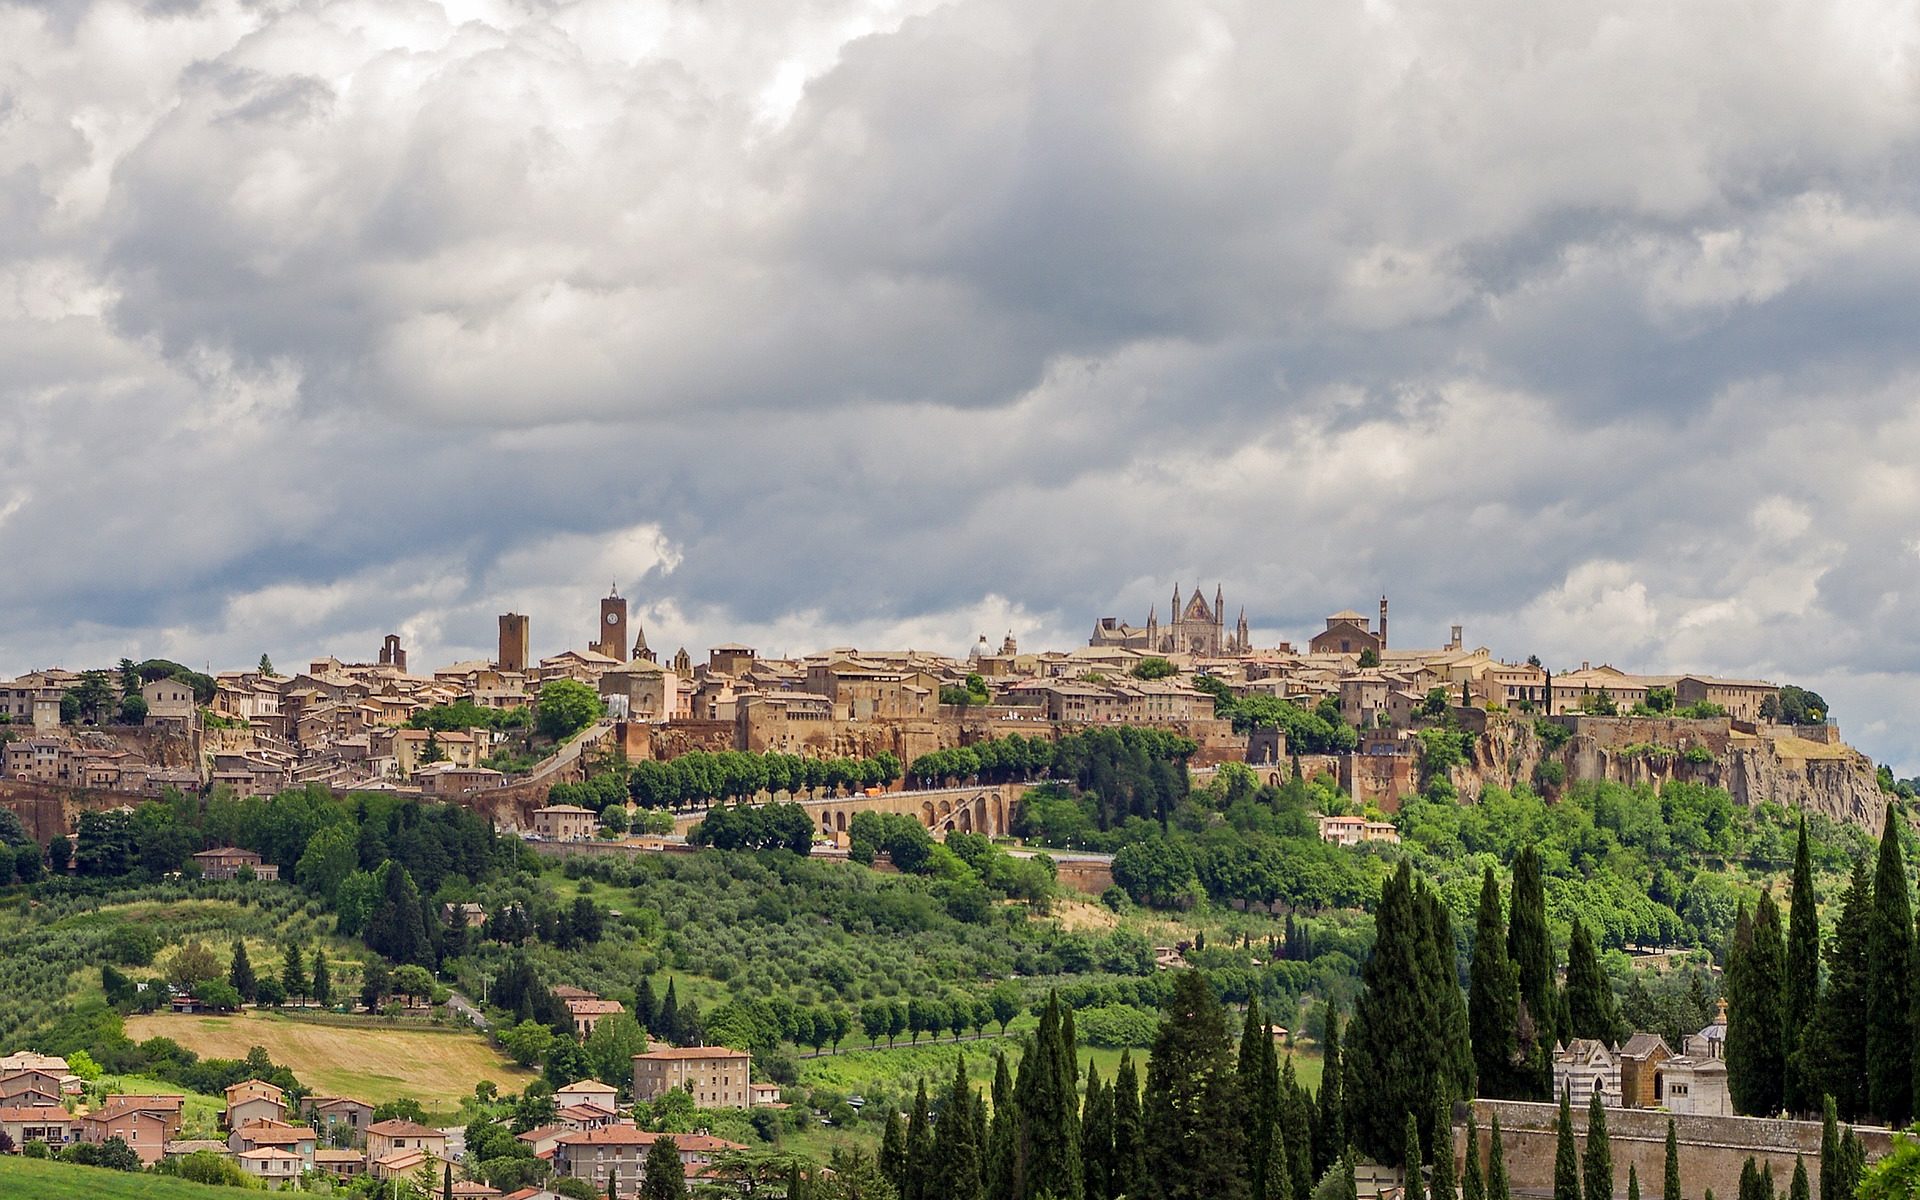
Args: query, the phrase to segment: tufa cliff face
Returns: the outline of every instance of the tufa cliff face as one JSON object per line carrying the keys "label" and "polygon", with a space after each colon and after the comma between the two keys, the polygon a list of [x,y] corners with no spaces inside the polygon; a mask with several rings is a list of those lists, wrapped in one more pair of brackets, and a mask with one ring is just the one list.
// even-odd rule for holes
{"label": "tufa cliff face", "polygon": [[1530,719],[1493,719],[1475,745],[1472,764],[1455,771],[1455,783],[1466,796],[1488,786],[1511,788],[1524,781],[1547,795],[1573,782],[1604,781],[1655,788],[1672,779],[1725,788],[1735,801],[1749,807],[1766,802],[1814,812],[1877,832],[1884,818],[1888,796],[1878,788],[1875,765],[1866,755],[1840,742],[1837,729],[1737,724],[1725,718],[1701,719],[1572,716],[1553,718],[1553,723],[1569,731],[1564,743],[1550,750]]}

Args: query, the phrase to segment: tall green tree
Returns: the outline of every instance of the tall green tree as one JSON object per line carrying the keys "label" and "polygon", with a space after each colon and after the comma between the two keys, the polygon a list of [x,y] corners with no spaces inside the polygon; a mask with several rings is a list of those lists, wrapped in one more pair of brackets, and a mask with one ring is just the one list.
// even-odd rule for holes
{"label": "tall green tree", "polygon": [[1402,1146],[1401,1163],[1403,1174],[1405,1200],[1425,1200],[1425,1193],[1422,1184],[1422,1156],[1419,1121],[1410,1112],[1406,1117]]}
{"label": "tall green tree", "polygon": [[652,1031],[663,1040],[678,1046],[682,1041],[682,1031],[675,983],[675,979],[670,977],[665,995],[662,1001],[658,1016],[658,1024]]}
{"label": "tall green tree", "polygon": [[889,1112],[886,1116],[886,1122],[878,1155],[878,1168],[898,1195],[904,1196],[907,1183],[908,1154],[905,1124],[898,1112]]}
{"label": "tall green tree", "polygon": [[1782,1008],[1785,995],[1785,951],[1778,910],[1770,894],[1764,894],[1750,919],[1743,908],[1738,917],[1725,977],[1728,1014],[1725,1054],[1730,1095],[1736,1111],[1748,1116],[1770,1116],[1778,1112],[1783,1101],[1785,1032]]}
{"label": "tall green tree", "polygon": [[1058,1200],[1081,1200],[1083,1188],[1078,1121],[1077,1070],[1070,1016],[1054,994],[1049,996],[1029,1050],[1023,1057],[1015,1087],[1016,1108],[1020,1116],[1017,1190],[1020,1200],[1035,1200],[1043,1195]]}
{"label": "tall green tree", "polygon": [[396,861],[390,860],[380,868],[381,896],[366,923],[363,937],[369,948],[394,962],[431,965],[432,948],[422,919],[419,893],[406,867]]}
{"label": "tall green tree", "polygon": [[1290,1191],[1295,1200],[1308,1200],[1314,1181],[1312,1170],[1313,1141],[1311,1100],[1305,1089],[1298,1083],[1290,1054],[1282,1067],[1280,1089],[1282,1108],[1281,1124],[1290,1172]]}
{"label": "tall green tree", "polygon": [[1811,1200],[1810,1181],[1801,1155],[1796,1155],[1795,1168],[1790,1187],[1789,1200]]}
{"label": "tall green tree", "polygon": [[1097,1064],[1090,1061],[1082,1100],[1081,1123],[1081,1155],[1083,1175],[1083,1193],[1086,1200],[1110,1200],[1114,1194],[1112,1181],[1113,1135],[1113,1094],[1100,1080]]}
{"label": "tall green tree", "polygon": [[315,1001],[324,1006],[330,1004],[333,998],[331,972],[324,948],[316,946],[313,952],[310,977],[310,990]]}
{"label": "tall green tree", "polygon": [[1508,956],[1515,969],[1520,1008],[1515,1031],[1530,1083],[1524,1098],[1543,1100],[1550,1098],[1555,1011],[1554,956],[1546,920],[1544,886],[1538,852],[1528,845],[1514,858],[1507,944]]}
{"label": "tall green tree", "polygon": [[1556,1153],[1553,1177],[1553,1200],[1581,1200],[1581,1176],[1571,1115],[1569,1094],[1563,1089],[1556,1121]]}
{"label": "tall green tree", "polygon": [[1452,1107],[1449,1103],[1435,1117],[1432,1129],[1440,1131],[1430,1149],[1433,1167],[1429,1192],[1430,1200],[1459,1200],[1457,1191],[1452,1136]]}
{"label": "tall green tree", "polygon": [[257,999],[257,980],[243,940],[236,938],[233,942],[228,982],[242,1000],[251,1003]]}
{"label": "tall green tree", "polygon": [[1584,923],[1576,917],[1572,924],[1566,980],[1566,998],[1572,1037],[1597,1039],[1613,1047],[1619,1036],[1619,1016],[1611,984],[1600,964],[1592,938]]}
{"label": "tall green tree", "polygon": [[675,1138],[664,1136],[655,1141],[650,1148],[645,1161],[643,1180],[639,1195],[641,1200],[684,1200],[687,1194],[684,1169]]}
{"label": "tall green tree", "polygon": [[1471,1088],[1472,1061],[1464,1008],[1453,967],[1451,936],[1441,904],[1423,885],[1417,888],[1406,862],[1385,882],[1376,914],[1376,941],[1362,972],[1362,985],[1345,1052],[1353,1143],[1375,1161],[1394,1162],[1405,1114],[1430,1122],[1435,1112]]}
{"label": "tall green tree", "polygon": [[1500,892],[1491,864],[1484,869],[1469,969],[1469,1012],[1471,1037],[1480,1094],[1493,1098],[1519,1098],[1528,1094],[1529,1081],[1519,1077],[1521,1054],[1517,1036],[1518,994],[1516,973],[1507,952],[1507,939]]}
{"label": "tall green tree", "polygon": [[1855,860],[1851,880],[1841,899],[1840,913],[1824,952],[1827,965],[1827,982],[1816,1008],[1813,1036],[1819,1081],[1842,1115],[1851,1120],[1867,1111],[1866,1059],[1868,944],[1872,910],[1872,880],[1864,860]]}
{"label": "tall green tree", "polygon": [[1113,1096],[1113,1154],[1110,1187],[1113,1195],[1135,1197],[1144,1193],[1147,1172],[1144,1121],[1137,1070],[1129,1051],[1123,1050],[1111,1089]]}
{"label": "tall green tree", "polygon": [[1611,1200],[1614,1193],[1613,1182],[1613,1170],[1605,1109],[1600,1094],[1597,1090],[1590,1101],[1586,1143],[1582,1159],[1582,1191],[1588,1200]]}
{"label": "tall green tree", "polygon": [[1912,908],[1898,835],[1899,808],[1888,804],[1874,875],[1873,903],[1868,928],[1868,967],[1866,997],[1866,1068],[1869,1109],[1893,1127],[1905,1126],[1912,1113],[1913,1062],[1911,1001],[1913,942]]}
{"label": "tall green tree", "polygon": [[1673,1118],[1669,1116],[1666,1129],[1662,1200],[1684,1200],[1680,1171],[1677,1144],[1676,1124]]}
{"label": "tall green tree", "polygon": [[659,1006],[652,987],[650,977],[643,976],[637,989],[634,1013],[634,1017],[644,1031],[653,1036],[660,1035],[657,1026]]}
{"label": "tall green tree", "polygon": [[1806,822],[1804,814],[1799,822],[1786,938],[1784,1016],[1786,1043],[1784,1093],[1786,1108],[1796,1113],[1810,1113],[1819,1102],[1816,1062],[1809,1050],[1819,994],[1820,934]]}
{"label": "tall green tree", "polygon": [[1279,1074],[1272,1036],[1256,995],[1250,998],[1245,1014],[1238,1050],[1237,1079],[1243,1104],[1241,1111],[1244,1143],[1253,1200],[1268,1200],[1268,1166],[1272,1157],[1274,1133],[1280,1116]]}
{"label": "tall green tree", "polygon": [[1341,1043],[1341,1019],[1338,1011],[1329,1006],[1324,1022],[1325,1034],[1323,1042],[1323,1074],[1318,1099],[1318,1119],[1314,1131],[1314,1175],[1321,1175],[1340,1160],[1348,1145],[1345,1099],[1346,1062]]}
{"label": "tall green tree", "polygon": [[299,944],[290,941],[285,948],[281,976],[281,984],[289,1000],[304,997],[307,993],[307,979],[303,956]]}
{"label": "tall green tree", "polygon": [[1004,1054],[995,1053],[995,1073],[990,1092],[992,1107],[983,1174],[984,1191],[988,1200],[1015,1200],[1015,1181],[1019,1122],[1013,1094],[1013,1085]]}
{"label": "tall green tree", "polygon": [[1487,1200],[1487,1191],[1481,1161],[1474,1110],[1469,1106],[1467,1115],[1465,1160],[1462,1175],[1461,1200]]}
{"label": "tall green tree", "polygon": [[918,1086],[906,1131],[906,1162],[904,1174],[904,1186],[900,1188],[901,1200],[929,1200],[929,1196],[938,1196],[941,1182],[937,1179],[933,1154],[933,1137],[929,1103],[924,1080]]}
{"label": "tall green tree", "polygon": [[1249,1190],[1240,1112],[1243,1106],[1230,1033],[1223,1008],[1203,974],[1187,970],[1177,975],[1151,1049],[1143,1108],[1149,1170],[1146,1193],[1157,1200],[1247,1200]]}
{"label": "tall green tree", "polygon": [[1627,1200],[1641,1200],[1641,1191],[1637,1173],[1637,1165],[1629,1163],[1628,1192]]}
{"label": "tall green tree", "polygon": [[1487,1164],[1486,1200],[1511,1200],[1509,1177],[1506,1169],[1502,1136],[1499,1119],[1496,1114],[1491,1120],[1490,1139]]}
{"label": "tall green tree", "polygon": [[923,1194],[946,1200],[983,1200],[981,1148],[976,1139],[977,1129],[973,1111],[977,1099],[967,1074],[964,1054],[959,1059],[933,1135],[931,1170]]}

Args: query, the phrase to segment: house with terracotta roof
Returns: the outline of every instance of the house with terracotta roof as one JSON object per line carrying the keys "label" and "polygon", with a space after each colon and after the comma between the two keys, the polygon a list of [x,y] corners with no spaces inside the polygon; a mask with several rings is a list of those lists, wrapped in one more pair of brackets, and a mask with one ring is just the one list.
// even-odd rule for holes
{"label": "house with terracotta roof", "polygon": [[219,847],[195,853],[192,857],[195,864],[200,868],[203,880],[224,880],[236,878],[243,868],[251,869],[256,879],[277,880],[278,865],[264,862],[259,854],[250,850],[233,847]]}
{"label": "house with terracotta roof", "polygon": [[571,1083],[555,1090],[553,1094],[556,1105],[563,1107],[590,1102],[608,1110],[617,1109],[617,1089],[612,1085],[592,1078]]}
{"label": "house with terracotta roof", "polygon": [[373,1105],[357,1098],[309,1096],[301,1100],[301,1112],[319,1131],[324,1141],[330,1144],[343,1141],[352,1146],[360,1146],[364,1141],[366,1128],[371,1122]]}
{"label": "house with terracotta roof", "polygon": [[35,1104],[31,1105],[0,1105],[0,1132],[4,1132],[16,1149],[24,1147],[29,1141],[40,1140],[56,1151],[78,1139],[80,1120],[68,1113],[62,1105]]}
{"label": "house with terracotta roof", "polygon": [[275,1085],[258,1079],[248,1079],[225,1088],[226,1107],[222,1117],[222,1125],[231,1130],[255,1121],[283,1122],[287,1112],[284,1091]]}
{"label": "house with terracotta roof", "polygon": [[725,1151],[746,1149],[744,1145],[704,1134],[667,1134],[640,1130],[628,1124],[600,1129],[568,1133],[557,1140],[552,1161],[556,1174],[582,1179],[598,1189],[622,1195],[636,1195],[644,1175],[644,1162],[654,1142],[671,1136],[688,1174],[711,1163],[716,1155]]}
{"label": "house with terracotta roof", "polygon": [[599,1021],[608,1016],[623,1012],[625,1007],[617,1000],[595,999],[569,999],[564,1002],[573,1019],[577,1035],[583,1040],[590,1036]]}
{"label": "house with terracotta roof", "polygon": [[314,1167],[338,1179],[352,1179],[366,1173],[367,1163],[365,1155],[358,1150],[329,1148],[316,1150],[314,1157]]}
{"label": "house with terracotta roof", "polygon": [[262,1120],[248,1123],[230,1132],[227,1143],[228,1149],[237,1154],[259,1149],[282,1149],[300,1156],[304,1169],[313,1165],[318,1135],[311,1126],[293,1124],[276,1120]]}
{"label": "house with terracotta roof", "polygon": [[416,1180],[430,1188],[441,1178],[443,1169],[447,1161],[443,1155],[425,1150],[405,1150],[380,1158],[373,1159],[370,1164],[370,1174],[375,1180],[406,1179]]}
{"label": "house with terracotta roof", "polygon": [[179,1095],[143,1096],[117,1095],[109,1097],[98,1109],[82,1116],[79,1140],[100,1143],[117,1136],[128,1145],[147,1167],[164,1157],[166,1144],[179,1134],[185,1097]]}
{"label": "house with terracotta roof", "polygon": [[0,1078],[0,1105],[17,1106],[61,1104],[63,1093],[62,1075],[39,1069],[23,1069]]}
{"label": "house with terracotta roof", "polygon": [[234,1157],[244,1172],[267,1183],[271,1187],[285,1187],[298,1179],[306,1164],[299,1154],[276,1147],[265,1147],[237,1153]]}
{"label": "house with terracotta roof", "polygon": [[[407,1174],[421,1166],[425,1157],[445,1158],[447,1137],[440,1131],[408,1120],[392,1119],[371,1124],[366,1130],[367,1150],[371,1171],[375,1178],[385,1179],[397,1174]],[[416,1151],[421,1161],[412,1161]]]}
{"label": "house with terracotta roof", "polygon": [[747,1108],[750,1104],[748,1089],[751,1057],[748,1052],[727,1047],[670,1047],[634,1056],[634,1095],[637,1100],[652,1100],[675,1088],[685,1088],[692,1094],[697,1105],[704,1108]]}

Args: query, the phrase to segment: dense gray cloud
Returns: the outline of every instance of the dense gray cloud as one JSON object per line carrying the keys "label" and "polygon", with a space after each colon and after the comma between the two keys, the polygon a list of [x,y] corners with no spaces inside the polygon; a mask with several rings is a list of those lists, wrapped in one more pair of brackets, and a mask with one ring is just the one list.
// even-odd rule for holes
{"label": "dense gray cloud", "polygon": [[1364,4],[816,0],[792,5],[557,0],[0,3],[0,671],[158,653],[218,665],[368,653],[394,629],[429,663],[485,651],[498,610],[531,612],[542,653],[587,639],[595,594],[617,579],[660,648],[739,638],[778,652],[864,642],[960,650],[980,631],[1064,646],[1106,612],[1138,620],[1179,581],[1224,586],[1266,642],[1308,634],[1321,613],[1393,593],[1398,641],[1438,643],[1452,621],[1506,656],[1769,675],[1826,691],[1851,737],[1911,774],[1920,748],[1902,714],[1920,698],[1920,473],[1920,92],[1913,2],[1630,2],[1582,10],[1498,0]]}

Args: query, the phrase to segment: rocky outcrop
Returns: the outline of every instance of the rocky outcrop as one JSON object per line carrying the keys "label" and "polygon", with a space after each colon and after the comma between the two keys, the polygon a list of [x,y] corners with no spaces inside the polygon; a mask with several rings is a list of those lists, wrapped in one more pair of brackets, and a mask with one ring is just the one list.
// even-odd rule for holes
{"label": "rocky outcrop", "polygon": [[1567,730],[1565,741],[1551,750],[1529,718],[1493,719],[1475,744],[1471,764],[1455,771],[1455,782],[1463,796],[1474,796],[1487,785],[1511,789],[1523,781],[1548,795],[1576,781],[1605,781],[1655,788],[1673,779],[1724,788],[1739,803],[1749,806],[1766,803],[1813,812],[1877,831],[1884,817],[1888,797],[1878,787],[1875,764],[1864,754],[1840,741],[1837,729],[1752,725],[1719,719],[1575,716],[1553,718],[1553,723]]}

